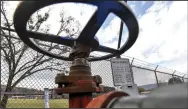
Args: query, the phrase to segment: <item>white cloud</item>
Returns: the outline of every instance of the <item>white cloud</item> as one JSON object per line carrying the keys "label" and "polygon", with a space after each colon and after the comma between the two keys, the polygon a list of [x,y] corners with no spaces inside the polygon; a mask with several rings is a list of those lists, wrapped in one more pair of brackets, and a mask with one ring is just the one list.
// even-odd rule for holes
{"label": "white cloud", "polygon": [[[186,1],[174,1],[168,8],[167,4],[169,3],[165,2],[155,2],[147,11],[147,13],[142,16],[139,20],[139,25],[142,30],[144,30],[140,32],[139,37],[136,42],[130,50],[129,49],[127,53],[124,54],[138,58],[142,60],[146,60],[147,62],[154,63],[162,61],[167,61],[176,59],[181,57],[182,55],[187,56],[187,9],[187,5]],[[172,65],[166,66],[174,69],[178,69],[183,72],[187,72],[187,59],[185,58],[183,63],[179,63],[175,66],[170,66]],[[147,57],[137,55],[143,53],[149,50],[153,46],[159,48],[155,50],[154,49],[154,53],[146,53]],[[179,66],[183,66],[181,65],[184,64],[184,67],[181,67],[181,69],[179,69]],[[178,63],[178,60],[175,61]]]}
{"label": "white cloud", "polygon": [[[146,12],[146,13],[138,18],[139,24],[140,29],[142,29],[142,31],[140,31],[139,36],[136,42],[128,51],[124,53],[124,55],[137,58],[146,61],[150,63],[156,63],[165,62],[160,65],[164,65],[168,68],[176,69],[182,72],[187,72],[187,38],[187,5],[186,1],[178,1],[172,2],[171,6],[167,0],[166,2],[162,1],[163,2],[156,1]],[[114,36],[118,33],[119,25],[118,18],[114,18],[111,22],[112,26],[110,25],[100,32],[99,37],[101,44],[114,48],[117,48],[117,41],[112,42],[108,42],[111,40],[116,37],[118,37],[118,35]],[[185,60],[180,62],[180,58],[182,58]],[[172,62],[177,64],[173,64],[173,65],[167,62]],[[132,5],[132,10],[134,6],[135,5]],[[117,22],[113,21],[116,19]]]}
{"label": "white cloud", "polygon": [[112,19],[107,27],[103,29],[101,29],[97,32],[96,36],[98,37],[99,41],[100,44],[110,47],[114,48],[118,48],[117,47],[116,43],[118,42],[113,40],[118,40],[119,33],[120,23],[120,19],[114,15],[113,16],[114,18]]}

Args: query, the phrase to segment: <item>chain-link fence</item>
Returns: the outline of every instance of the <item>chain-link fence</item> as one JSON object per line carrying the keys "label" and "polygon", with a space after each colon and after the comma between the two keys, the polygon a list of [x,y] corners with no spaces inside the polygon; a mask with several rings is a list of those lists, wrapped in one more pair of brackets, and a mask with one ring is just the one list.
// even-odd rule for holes
{"label": "chain-link fence", "polygon": [[[31,49],[28,49],[24,55],[20,55],[22,58],[14,72],[11,67],[16,66],[14,62],[5,62],[8,58],[6,60],[6,54],[1,55],[1,86],[0,84],[1,90],[1,99],[0,106],[10,108],[44,108],[44,88],[48,88],[50,91],[49,95],[50,97],[50,108],[61,108],[68,107],[68,95],[65,94],[60,96],[54,93],[53,89],[57,87],[55,83],[55,76],[61,72],[65,73],[69,70],[70,62],[66,61],[58,60],[57,59],[46,61],[50,58],[45,58],[36,64],[33,62],[37,62],[37,59],[40,60],[39,54]],[[186,75],[183,75],[179,72],[175,71],[155,65],[150,64],[133,58],[125,56],[121,58],[128,58],[131,64],[133,73],[134,81],[138,87],[142,88],[147,91],[152,90],[158,87],[165,85],[183,82],[187,81]],[[100,75],[103,81],[101,85],[103,85],[105,92],[103,93],[114,90],[118,88],[113,85],[113,77],[111,69],[111,65],[110,60],[101,60],[103,61],[98,61],[90,63],[92,75]],[[94,97],[100,95],[93,93]],[[33,72],[31,68],[36,68]],[[58,73],[57,69],[62,69]],[[19,48],[18,44],[14,45]],[[36,71],[38,73],[32,73]],[[20,58],[18,56],[17,60]],[[59,61],[59,65],[57,64]],[[56,64],[53,63],[56,62]],[[53,69],[50,68],[53,67]]]}
{"label": "chain-link fence", "polygon": [[[9,85],[8,87],[7,83],[11,81],[7,78],[11,78],[9,72],[7,72],[8,68],[5,64],[1,64],[1,104],[6,101],[4,100],[7,96],[8,100],[5,107],[10,108],[44,108],[44,88],[48,88],[50,93],[49,94],[49,107],[52,108],[64,108],[68,107],[68,95],[64,94],[62,95],[56,95],[53,89],[54,88],[58,87],[55,83],[55,76],[61,72],[54,71],[56,70],[47,71],[43,71],[29,76],[18,83],[12,90],[8,90]],[[158,87],[172,83],[187,82],[187,78],[185,77],[188,75],[176,75],[177,72],[166,68],[163,68],[159,66],[150,64],[130,57],[124,57],[122,58],[127,58],[129,59],[132,66],[133,75],[134,77],[134,81],[137,86],[145,89],[145,91],[150,91]],[[102,79],[103,83],[102,84],[100,84],[107,88],[105,88],[105,92],[112,91],[110,90],[115,90],[117,87],[114,86],[112,77],[111,64],[109,60],[104,60],[102,61],[90,62],[91,67],[92,75],[100,75]],[[65,69],[69,69],[69,67],[70,63],[66,61],[65,60],[63,65]],[[12,81],[13,84],[18,78],[19,80],[20,76],[21,75],[16,75]],[[93,95],[96,96],[95,92]]]}
{"label": "chain-link fence", "polygon": [[[46,56],[42,56],[41,54],[34,51],[23,44],[23,43],[16,34],[14,29],[10,29],[9,27],[12,23],[9,24],[5,17],[4,21],[2,19],[1,23],[8,28],[1,27],[1,55],[0,88],[0,108],[45,108],[44,97],[44,89],[48,88],[49,92],[49,108],[68,108],[68,100],[69,96],[66,94],[58,95],[54,92],[54,88],[57,88],[57,84],[55,84],[55,76],[59,73],[63,73],[67,74],[69,70],[70,63],[66,61],[59,60],[50,58]],[[136,83],[139,89],[140,88],[144,89],[144,91],[151,91],[156,89],[156,88],[170,84],[174,84],[178,83],[187,82],[187,75],[184,74],[177,71],[171,70],[157,65],[153,65],[139,60],[131,57],[122,56],[122,58],[128,58],[130,62],[132,68],[135,85]],[[119,87],[115,87],[113,83],[113,77],[111,69],[111,65],[110,60],[101,60],[103,61],[90,62],[92,75],[100,75],[102,79],[102,84],[101,84],[104,88],[104,93],[114,90],[119,89]],[[38,45],[46,50],[51,52],[57,55],[65,56],[69,55],[70,48],[53,44],[49,42],[47,43],[42,41],[34,40]],[[48,31],[45,29],[39,29],[41,22],[47,19],[48,13],[44,13],[45,15],[44,17],[40,15],[41,16],[36,17],[38,20],[35,26],[28,26],[33,32],[36,28],[36,31]],[[66,24],[61,26],[62,28],[65,27],[64,30],[68,31],[67,28],[73,27],[76,25],[66,26]],[[93,92],[93,98],[103,93],[97,94]],[[69,22],[72,20],[63,21],[67,19],[65,19],[60,22]],[[28,25],[34,21],[35,19],[29,21]],[[8,18],[12,18],[8,12]],[[4,10],[3,16],[6,17]],[[52,51],[51,47],[55,48]],[[61,14],[63,17],[64,15],[62,12]],[[76,28],[70,28],[73,30]],[[39,14],[38,12],[35,14]],[[47,27],[50,25],[46,25]]]}

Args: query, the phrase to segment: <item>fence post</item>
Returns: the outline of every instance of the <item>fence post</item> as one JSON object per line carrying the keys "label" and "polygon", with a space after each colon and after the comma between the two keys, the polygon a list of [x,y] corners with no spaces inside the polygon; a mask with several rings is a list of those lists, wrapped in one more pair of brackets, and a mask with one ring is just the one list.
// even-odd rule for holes
{"label": "fence post", "polygon": [[157,85],[159,87],[158,77],[157,76],[156,71],[158,67],[158,65],[157,65],[154,71],[156,79]]}
{"label": "fence post", "polygon": [[134,57],[131,62],[131,66],[132,68],[132,64],[134,60]]}
{"label": "fence post", "polygon": [[[1,101],[1,90],[2,92],[1,87],[1,76],[0,77],[0,103]],[[0,76],[1,74],[1,73],[0,71]]]}
{"label": "fence post", "polygon": [[176,73],[176,69],[172,74],[173,82],[173,84],[175,84],[174,79],[174,74]]}
{"label": "fence post", "polygon": [[135,84],[134,80],[134,76],[132,68],[133,68],[132,65],[132,64],[134,60],[134,58],[133,58],[130,65],[132,74],[133,84]]}
{"label": "fence post", "polygon": [[44,88],[44,100],[45,108],[49,108],[49,89],[48,88]]}
{"label": "fence post", "polygon": [[1,101],[2,96],[1,98],[2,90],[1,83],[2,85],[1,80],[1,70],[0,72],[0,103]]}
{"label": "fence post", "polygon": [[51,89],[50,92],[51,96],[50,99],[53,99],[53,92],[54,94],[53,89]]}

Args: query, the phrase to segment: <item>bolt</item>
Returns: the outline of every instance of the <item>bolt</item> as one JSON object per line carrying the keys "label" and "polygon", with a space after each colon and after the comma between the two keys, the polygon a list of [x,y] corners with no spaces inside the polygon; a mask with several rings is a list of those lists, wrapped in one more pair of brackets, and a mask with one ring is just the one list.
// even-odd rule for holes
{"label": "bolt", "polygon": [[58,88],[62,88],[62,84],[58,84]]}
{"label": "bolt", "polygon": [[98,75],[95,75],[94,77],[93,75],[93,79],[96,83],[98,88],[99,84],[103,83],[102,82],[102,78]]}

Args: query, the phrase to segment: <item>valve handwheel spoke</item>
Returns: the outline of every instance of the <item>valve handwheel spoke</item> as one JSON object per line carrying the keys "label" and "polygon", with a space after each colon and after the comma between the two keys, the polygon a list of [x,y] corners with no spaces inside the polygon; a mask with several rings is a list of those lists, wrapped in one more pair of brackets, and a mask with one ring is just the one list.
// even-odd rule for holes
{"label": "valve handwheel spoke", "polygon": [[30,38],[39,39],[43,41],[46,41],[55,43],[62,44],[68,46],[73,46],[74,42],[74,39],[72,39],[68,37],[64,37],[53,35],[47,34],[36,32],[27,31],[28,37]]}
{"label": "valve handwheel spoke", "polygon": [[[22,1],[18,6],[14,14],[14,23],[15,29],[18,35],[24,43],[25,43],[30,47],[35,50],[46,55],[59,59],[70,61],[73,61],[69,57],[61,56],[52,53],[41,48],[33,42],[30,38],[37,39],[43,41],[51,42],[71,47],[74,45],[74,42],[79,42],[77,43],[83,44],[92,48],[92,51],[98,51],[102,52],[111,53],[104,56],[91,58],[89,56],[88,60],[91,61],[96,61],[111,58],[117,55],[120,55],[130,48],[135,42],[138,36],[139,29],[137,20],[135,16],[131,10],[124,1],[91,1],[69,0],[65,1],[59,0],[55,0],[57,1]],[[46,6],[58,3],[66,3],[64,2],[82,3],[94,5],[98,7],[98,8],[94,13],[82,31],[77,39],[72,39],[67,36],[68,37],[63,37],[54,35],[41,33],[37,32],[34,32],[26,30],[26,28],[27,22],[32,14],[38,10]],[[94,38],[96,33],[102,25],[106,18],[110,12],[111,12],[117,15],[127,26],[129,32],[129,36],[128,39],[124,45],[119,49],[118,50],[104,46],[100,45],[96,48],[96,43],[98,43]]]}
{"label": "valve handwheel spoke", "polygon": [[99,51],[109,53],[114,53],[118,51],[118,50],[104,46],[100,45],[98,49],[96,50]]}
{"label": "valve handwheel spoke", "polygon": [[[89,45],[92,41],[95,35],[99,29],[102,25],[106,18],[108,14],[108,11],[98,11],[96,10],[86,25],[80,34],[80,35],[77,40],[77,41],[82,43],[85,44]],[[99,10],[101,9],[103,5],[97,4],[99,5],[98,10]]]}

